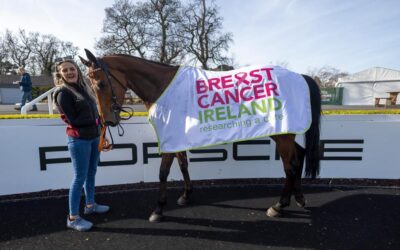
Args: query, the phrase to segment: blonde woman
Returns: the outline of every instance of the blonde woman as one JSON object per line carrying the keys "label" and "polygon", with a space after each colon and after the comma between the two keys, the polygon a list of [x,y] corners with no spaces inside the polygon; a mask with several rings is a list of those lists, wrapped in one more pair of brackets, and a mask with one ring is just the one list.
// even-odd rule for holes
{"label": "blonde woman", "polygon": [[95,202],[95,177],[100,154],[98,149],[100,130],[99,120],[97,107],[90,88],[85,82],[83,78],[82,73],[76,63],[70,59],[65,59],[56,63],[55,68],[54,82],[58,87],[54,94],[55,101],[62,118],[67,125],[66,131],[69,150],[74,171],[74,177],[69,192],[69,214],[67,220],[67,227],[80,231],[86,231],[91,229],[93,224],[80,216],[79,211],[79,207],[82,189],[83,186],[85,193],[85,203],[84,214],[100,213],[104,213],[109,210],[109,206],[100,205]]}

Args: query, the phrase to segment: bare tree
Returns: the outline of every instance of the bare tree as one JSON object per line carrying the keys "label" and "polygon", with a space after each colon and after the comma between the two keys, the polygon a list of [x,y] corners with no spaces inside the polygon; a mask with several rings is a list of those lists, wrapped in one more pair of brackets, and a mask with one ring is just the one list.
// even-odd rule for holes
{"label": "bare tree", "polygon": [[42,75],[51,75],[53,66],[56,58],[60,57],[69,56],[75,57],[78,52],[78,48],[74,46],[69,42],[63,42],[58,39],[52,35],[43,35],[35,34],[34,53],[35,60],[39,69],[39,70]]}
{"label": "bare tree", "polygon": [[309,69],[307,74],[314,78],[318,84],[322,87],[334,87],[340,77],[343,77],[348,75],[348,73],[346,72],[341,71],[338,69],[331,66],[326,66],[319,68]]}
{"label": "bare tree", "polygon": [[11,63],[8,59],[8,50],[6,50],[5,44],[2,37],[0,37],[0,75],[10,73],[12,73],[12,69],[15,68],[17,67]]}
{"label": "bare tree", "polygon": [[33,74],[39,73],[47,75],[51,74],[55,58],[68,55],[75,57],[78,53],[78,47],[73,46],[73,43],[61,41],[52,35],[42,35],[38,33],[31,33],[27,34],[24,29],[19,30],[17,35],[14,35],[11,31],[7,30],[5,34],[4,38],[0,37],[0,62],[8,67],[14,67],[22,66],[28,69]]}
{"label": "bare tree", "polygon": [[183,58],[184,46],[183,37],[179,35],[182,32],[180,14],[181,5],[179,0],[149,0],[146,2],[133,3],[128,0],[117,0],[112,7],[106,9],[106,16],[103,26],[103,36],[96,43],[96,49],[105,54],[120,53],[133,55],[169,64],[175,64]]}
{"label": "bare tree", "polygon": [[30,38],[27,36],[25,30],[20,29],[18,33],[18,36],[14,36],[10,30],[6,30],[5,36],[4,39],[4,44],[5,48],[8,52],[8,56],[11,63],[20,66],[26,67],[28,63],[28,59],[30,58],[32,51],[32,46]]}
{"label": "bare tree", "polygon": [[228,50],[230,44],[233,40],[231,33],[222,33],[222,18],[218,14],[218,10],[214,0],[206,1],[208,0],[191,0],[191,1],[183,13],[184,23],[184,34],[183,34],[188,42],[187,52],[198,60],[204,69],[209,69],[211,64],[217,65],[229,63],[229,58],[223,55],[223,52]]}
{"label": "bare tree", "polygon": [[112,7],[105,9],[106,15],[103,26],[103,30],[104,36],[100,38],[100,40],[96,42],[96,49],[105,54],[116,53],[120,53],[140,56],[141,57],[145,57],[147,44],[151,43],[150,37],[147,34],[148,24],[144,17],[144,12],[142,8],[143,4],[139,3],[135,4],[128,0],[117,0]]}
{"label": "bare tree", "polygon": [[179,0],[151,0],[143,5],[143,9],[145,14],[144,18],[148,19],[149,29],[148,35],[149,33],[151,43],[149,47],[152,52],[151,58],[160,62],[170,64],[176,63],[183,58],[184,44],[183,37],[180,35],[182,31],[182,25],[180,13],[181,5]]}
{"label": "bare tree", "polygon": [[40,35],[36,32],[35,34],[34,53],[35,61],[37,62],[37,66],[38,66],[41,74],[46,75],[50,75],[51,73],[51,68],[53,64],[55,56],[58,50],[58,44],[59,42],[56,37],[55,37],[51,35]]}

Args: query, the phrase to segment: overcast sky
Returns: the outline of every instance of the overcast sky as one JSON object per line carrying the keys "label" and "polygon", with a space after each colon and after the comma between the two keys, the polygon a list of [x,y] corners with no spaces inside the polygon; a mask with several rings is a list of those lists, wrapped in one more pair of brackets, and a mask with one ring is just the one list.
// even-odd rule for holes
{"label": "overcast sky", "polygon": [[[331,66],[350,73],[354,73],[368,68],[377,66],[400,70],[400,1],[396,0],[216,0],[217,4],[220,8],[220,14],[223,18],[224,32],[232,32],[234,41],[229,51],[229,55],[233,56],[238,67],[254,64],[268,64],[280,62],[287,62],[290,69],[299,73],[306,73],[309,69]],[[15,32],[20,28],[45,34],[52,34],[61,40],[71,42],[80,48],[80,53],[84,55],[83,48],[93,49],[95,40],[101,36],[102,24],[105,16],[104,8],[113,6],[114,0],[0,0],[0,34],[4,34],[6,28]]]}

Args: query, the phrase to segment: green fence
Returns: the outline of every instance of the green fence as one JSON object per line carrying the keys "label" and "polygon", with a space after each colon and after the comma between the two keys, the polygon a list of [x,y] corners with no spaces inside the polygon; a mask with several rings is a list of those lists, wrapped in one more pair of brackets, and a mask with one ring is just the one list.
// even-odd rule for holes
{"label": "green fence", "polygon": [[338,88],[334,88],[333,87],[329,88],[321,88],[321,94],[322,104],[325,105],[342,105],[343,91],[343,87]]}

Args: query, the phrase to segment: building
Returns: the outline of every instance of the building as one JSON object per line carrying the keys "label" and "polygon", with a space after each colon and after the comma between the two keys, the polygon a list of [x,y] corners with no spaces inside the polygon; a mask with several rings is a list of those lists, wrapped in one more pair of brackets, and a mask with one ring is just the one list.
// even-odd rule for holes
{"label": "building", "polygon": [[[343,87],[343,94],[342,105],[375,105],[375,98],[389,97],[389,92],[400,91],[400,70],[389,69],[380,67],[374,67],[339,79],[335,87]],[[400,98],[397,98],[396,104],[400,103]]]}

